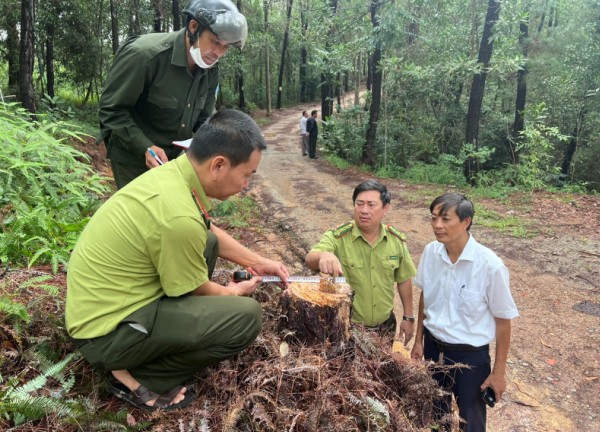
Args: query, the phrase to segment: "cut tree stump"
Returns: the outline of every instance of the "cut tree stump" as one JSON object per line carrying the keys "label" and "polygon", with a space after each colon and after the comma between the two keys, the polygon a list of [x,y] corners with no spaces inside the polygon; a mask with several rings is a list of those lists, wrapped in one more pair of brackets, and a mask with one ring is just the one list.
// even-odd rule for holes
{"label": "cut tree stump", "polygon": [[322,278],[321,283],[291,283],[280,297],[280,326],[292,332],[295,339],[300,342],[307,344],[327,342],[344,347],[350,338],[352,295],[352,289],[346,284],[340,283],[332,284],[327,278]]}

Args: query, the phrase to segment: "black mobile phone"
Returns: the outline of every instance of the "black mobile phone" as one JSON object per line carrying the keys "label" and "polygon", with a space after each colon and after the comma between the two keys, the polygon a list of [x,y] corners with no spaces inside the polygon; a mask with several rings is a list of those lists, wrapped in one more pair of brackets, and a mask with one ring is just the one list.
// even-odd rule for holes
{"label": "black mobile phone", "polygon": [[235,271],[233,274],[233,280],[234,282],[238,282],[246,280],[250,280],[252,278],[252,274],[250,272],[243,270],[238,270],[240,271]]}
{"label": "black mobile phone", "polygon": [[496,399],[494,390],[490,387],[487,387],[481,392],[482,398],[487,405],[493,408],[496,402]]}

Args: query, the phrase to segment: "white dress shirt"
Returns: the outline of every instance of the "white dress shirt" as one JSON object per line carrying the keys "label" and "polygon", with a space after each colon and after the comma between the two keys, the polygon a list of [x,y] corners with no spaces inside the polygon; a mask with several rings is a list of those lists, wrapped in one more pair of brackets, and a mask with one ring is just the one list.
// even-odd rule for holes
{"label": "white dress shirt", "polygon": [[424,324],[434,337],[444,342],[454,344],[466,344],[477,346],[488,344],[494,340],[496,328],[494,318],[512,319],[520,316],[510,292],[509,273],[502,261],[493,251],[477,242],[471,235],[458,260],[454,264],[450,261],[444,244],[434,241],[426,246],[420,260],[414,283],[423,290],[425,319]]}
{"label": "white dress shirt", "polygon": [[302,117],[300,120],[300,135],[307,135],[307,122],[308,118],[304,116],[302,116]]}

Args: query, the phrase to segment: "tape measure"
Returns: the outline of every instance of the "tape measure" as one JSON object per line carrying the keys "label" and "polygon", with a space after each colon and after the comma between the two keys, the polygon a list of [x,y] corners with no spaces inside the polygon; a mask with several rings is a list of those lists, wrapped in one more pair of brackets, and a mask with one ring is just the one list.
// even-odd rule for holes
{"label": "tape measure", "polygon": [[[286,279],[290,282],[315,283],[320,283],[322,277],[314,276],[291,276]],[[250,272],[242,270],[233,272],[233,282],[239,282],[245,280],[250,280],[253,276]],[[282,280],[279,276],[261,276],[263,283],[272,282],[281,282]],[[346,283],[346,277],[337,277],[332,279],[332,283]]]}

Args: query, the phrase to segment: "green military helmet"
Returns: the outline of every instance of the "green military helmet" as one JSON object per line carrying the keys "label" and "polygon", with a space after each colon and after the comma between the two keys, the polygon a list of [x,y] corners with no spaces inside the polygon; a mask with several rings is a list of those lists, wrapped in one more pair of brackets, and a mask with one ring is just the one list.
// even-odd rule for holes
{"label": "green military helmet", "polygon": [[191,0],[182,12],[186,16],[199,22],[203,27],[208,29],[214,33],[220,39],[232,45],[243,48],[247,38],[248,32],[247,23],[245,17],[241,14],[236,6],[229,0]]}

